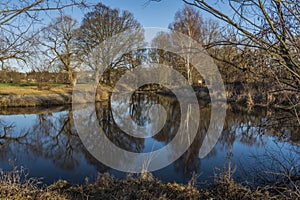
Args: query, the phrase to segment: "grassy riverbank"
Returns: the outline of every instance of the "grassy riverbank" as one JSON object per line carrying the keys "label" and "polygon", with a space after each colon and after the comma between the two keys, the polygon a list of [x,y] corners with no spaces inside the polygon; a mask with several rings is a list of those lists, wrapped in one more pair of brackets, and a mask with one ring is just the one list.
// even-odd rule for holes
{"label": "grassy riverbank", "polygon": [[298,194],[292,194],[287,190],[281,193],[273,194],[269,191],[275,191],[270,187],[264,187],[253,189],[237,184],[232,181],[225,183],[219,182],[212,185],[206,189],[197,189],[195,186],[195,181],[191,180],[189,184],[185,185],[174,183],[164,183],[161,181],[156,179],[150,174],[143,174],[140,176],[129,176],[125,179],[119,180],[107,175],[100,175],[95,183],[86,183],[82,185],[73,185],[63,180],[58,181],[48,186],[43,186],[43,183],[36,179],[25,179],[22,171],[14,170],[15,171],[5,173],[0,171],[0,199],[13,199],[17,200],[30,199],[46,199],[50,200],[69,199],[153,199],[295,199]]}
{"label": "grassy riverbank", "polygon": [[34,83],[0,83],[0,95],[37,95],[56,94],[64,94],[72,92],[72,88],[68,87],[68,85],[62,84],[43,84],[45,85]]}
{"label": "grassy riverbank", "polygon": [[[0,107],[44,107],[72,104],[72,98],[73,88],[68,85],[60,84],[42,85],[27,83],[22,84],[0,84]],[[112,88],[108,86],[103,85],[99,85],[96,92],[95,101],[101,101],[109,99],[109,94],[112,90]],[[90,91],[90,85],[80,84],[82,85],[75,87],[81,91],[83,95],[81,98],[85,100],[86,103],[86,96]],[[82,92],[87,90],[87,93]]]}
{"label": "grassy riverbank", "polygon": [[[73,88],[65,84],[49,84],[27,83],[0,83],[0,107],[29,107],[63,105],[72,103],[72,96]],[[242,89],[238,91],[238,88],[227,88],[227,97],[220,95],[219,94],[220,100],[225,100],[229,103],[237,104],[246,107],[253,107],[257,106],[262,107],[270,107],[288,110],[295,109],[300,109],[300,105],[299,101],[300,97],[299,93],[285,93],[285,95],[275,93],[271,94],[254,91],[249,92]],[[113,87],[105,85],[99,85],[96,94],[96,101],[108,100],[110,94],[114,89]],[[209,103],[210,101],[210,95],[206,87],[198,86],[194,86],[193,88],[200,102]],[[146,88],[146,90],[140,89],[144,92],[149,90],[156,91],[157,94],[167,96],[175,96],[170,91],[163,88]],[[76,89],[83,91],[89,90],[90,85],[81,84],[76,86]],[[134,88],[127,88],[123,86],[124,91],[130,91]]]}

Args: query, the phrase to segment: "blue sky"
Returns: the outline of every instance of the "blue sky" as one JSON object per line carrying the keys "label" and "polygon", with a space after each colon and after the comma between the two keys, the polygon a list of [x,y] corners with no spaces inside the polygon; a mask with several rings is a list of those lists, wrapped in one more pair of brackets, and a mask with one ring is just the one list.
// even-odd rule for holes
{"label": "blue sky", "polygon": [[[146,4],[147,0],[88,0],[88,2],[95,4],[100,2],[112,8],[117,8],[121,10],[127,10],[134,14],[134,17],[140,22],[143,27],[156,27],[167,28],[169,24],[173,21],[175,13],[181,8],[183,8],[184,4],[182,0],[163,0],[160,2],[153,2]],[[74,17],[80,22],[84,14],[80,12],[77,13]],[[210,17],[208,14],[200,10],[200,11],[205,18]]]}
{"label": "blue sky", "polygon": [[[140,22],[143,27],[152,27],[167,28],[169,24],[173,22],[175,13],[180,9],[184,7],[184,4],[182,0],[162,0],[159,2],[154,1],[147,4],[148,0],[86,0],[87,4],[94,5],[100,2],[112,8],[117,8],[121,10],[127,10],[133,13],[134,17]],[[85,13],[89,11],[88,9],[80,10],[75,7],[71,8],[64,9],[64,13],[70,15],[76,19],[79,23],[83,17]],[[52,12],[48,12],[48,16],[42,16],[42,23],[47,24],[50,22],[50,18],[54,18],[59,15],[56,10]],[[212,18],[212,16],[202,10],[198,9],[204,18]],[[219,3],[215,5],[213,5],[220,9],[221,8],[224,10],[227,6],[223,3]],[[11,0],[10,3],[18,5],[18,0]],[[69,2],[71,0],[65,0]]]}
{"label": "blue sky", "polygon": [[134,15],[142,25],[142,26],[147,27],[158,27],[167,28],[169,24],[173,21],[175,13],[178,9],[182,8],[184,4],[181,0],[164,0],[160,2],[152,2],[148,4],[145,4],[146,0],[102,0],[101,2],[104,4],[109,6],[113,8],[118,8],[123,10],[127,10],[134,14]]}

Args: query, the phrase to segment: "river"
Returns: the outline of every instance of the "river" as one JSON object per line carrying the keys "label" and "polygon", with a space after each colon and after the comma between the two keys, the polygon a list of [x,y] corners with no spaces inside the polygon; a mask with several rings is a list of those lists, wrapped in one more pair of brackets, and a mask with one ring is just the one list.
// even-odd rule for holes
{"label": "river", "polygon": [[[199,125],[196,136],[188,150],[176,161],[163,168],[153,172],[154,176],[163,181],[184,183],[188,183],[192,176],[196,175],[198,187],[204,187],[208,183],[216,181],[216,175],[228,170],[230,165],[233,179],[238,182],[259,185],[263,185],[279,177],[271,172],[281,172],[294,166],[294,170],[299,176],[300,160],[300,128],[295,117],[292,112],[277,111],[265,108],[245,108],[232,104],[227,107],[225,122],[222,133],[217,142],[208,155],[203,158],[199,158],[199,151],[210,122],[210,105],[199,105],[200,114]],[[71,183],[78,184],[95,180],[99,173],[108,173],[118,178],[125,178],[128,174],[111,168],[100,162],[89,152],[79,136],[75,125],[74,118],[75,107],[69,106],[59,106],[47,108],[9,108],[1,109],[0,116],[0,168],[4,171],[10,171],[15,167],[22,168],[28,173],[28,177],[39,177],[46,185],[60,179],[65,179]],[[159,104],[163,106],[167,114],[166,122],[161,130],[156,135],[145,138],[137,138],[127,134],[119,128],[112,113],[110,101],[99,102],[94,106],[96,119],[99,124],[103,129],[110,141],[124,150],[139,153],[158,150],[169,143],[174,137],[179,126],[180,118],[180,105],[174,98],[151,94],[137,93],[133,97],[128,111],[132,119],[141,126],[151,126],[151,120],[147,115],[152,105]]]}

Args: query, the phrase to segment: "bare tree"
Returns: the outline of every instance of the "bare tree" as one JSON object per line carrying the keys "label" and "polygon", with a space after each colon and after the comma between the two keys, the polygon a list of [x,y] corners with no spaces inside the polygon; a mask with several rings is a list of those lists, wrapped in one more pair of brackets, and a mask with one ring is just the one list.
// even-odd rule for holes
{"label": "bare tree", "polygon": [[[214,1],[198,0],[188,1],[190,0],[182,0],[186,3],[201,9],[211,14],[234,28],[238,40],[234,41],[216,41],[216,45],[235,45],[254,48],[263,50],[265,54],[269,55],[269,59],[265,61],[265,67],[271,67],[276,74],[285,75],[284,77],[281,77],[280,81],[286,85],[286,87],[291,87],[299,92],[300,82],[299,42],[300,6],[298,1],[293,0],[281,1],[273,0],[269,1],[255,0],[242,0],[240,1],[232,0],[221,2]],[[232,13],[231,15],[226,13],[219,8],[222,7],[227,7],[231,10],[227,13]]]}
{"label": "bare tree", "polygon": [[[90,70],[97,71],[96,67],[100,64],[107,67],[106,74],[107,74],[106,78],[108,83],[110,84],[110,70],[119,67],[122,65],[124,66],[124,60],[125,56],[131,55],[125,51],[143,39],[143,36],[138,32],[141,32],[141,26],[131,13],[127,11],[121,11],[117,9],[112,9],[100,3],[94,7],[93,11],[86,14],[83,20],[82,24],[78,30],[77,34],[78,36],[77,40],[81,50],[81,54],[87,58],[84,60],[91,60],[89,59],[97,60],[97,64],[88,64],[88,67]],[[128,30],[133,30],[137,31],[121,41],[119,37],[116,41],[111,39],[112,37],[122,33]],[[108,42],[109,40],[110,45],[103,44],[104,41]],[[98,47],[102,44],[101,48]],[[93,54],[94,56],[90,55]]]}
{"label": "bare tree", "polygon": [[44,52],[45,58],[49,58],[49,64],[55,68],[59,68],[61,72],[62,71],[66,71],[68,73],[68,77],[70,84],[70,86],[74,86],[75,83],[74,72],[76,68],[79,68],[80,62],[80,57],[78,53],[78,49],[75,42],[75,32],[77,21],[73,19],[69,16],[62,16],[58,18],[53,22],[47,26],[48,27],[43,28],[42,35],[40,42],[41,46],[46,48]]}
{"label": "bare tree", "polygon": [[[219,39],[221,35],[217,21],[210,19],[204,19],[199,11],[197,11],[194,7],[186,5],[186,6],[176,12],[174,20],[169,26],[170,29],[179,32],[188,36],[196,41],[208,50],[209,50],[211,42]],[[191,60],[190,56],[191,53],[184,54],[184,61],[177,56],[176,62],[172,61],[174,67],[185,75],[190,84],[196,83],[195,81],[199,80],[200,76],[195,69],[191,66],[190,61]],[[190,49],[191,47],[187,48]],[[184,47],[183,50],[184,52]]]}
{"label": "bare tree", "polygon": [[0,61],[2,65],[2,68],[5,68],[4,64],[9,60],[16,60],[26,62],[26,58],[31,54],[32,49],[31,48],[34,36],[31,32],[35,24],[41,20],[41,13],[46,13],[50,11],[61,11],[65,8],[72,6],[84,6],[84,0],[53,0],[55,1],[47,0],[18,0],[14,1],[8,0],[4,0],[0,2]]}
{"label": "bare tree", "polygon": [[177,31],[180,32],[189,36],[200,43],[202,43],[204,35],[202,34],[204,21],[200,13],[196,9],[191,6],[185,6],[185,7],[177,11],[175,14],[174,22],[169,25],[169,29]]}
{"label": "bare tree", "polygon": [[[202,29],[203,21],[202,17],[199,12],[194,9],[193,7],[189,6],[185,6],[184,8],[176,12],[174,22],[168,26],[170,29],[176,31],[180,32],[187,35],[200,43],[202,43],[203,39],[203,35],[201,33]],[[192,82],[191,74],[192,70],[192,67],[190,63],[189,53],[185,59],[186,62],[185,65],[187,75],[187,79],[191,84]]]}

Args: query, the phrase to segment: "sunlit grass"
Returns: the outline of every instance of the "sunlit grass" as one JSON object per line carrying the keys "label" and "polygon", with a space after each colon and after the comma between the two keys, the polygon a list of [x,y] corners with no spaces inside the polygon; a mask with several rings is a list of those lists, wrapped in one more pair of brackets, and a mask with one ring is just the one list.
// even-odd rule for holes
{"label": "sunlit grass", "polygon": [[34,95],[53,94],[62,94],[67,93],[72,91],[72,88],[69,88],[68,85],[64,84],[51,84],[44,88],[42,87],[40,88],[38,83],[0,83],[0,95],[7,95],[11,94],[24,95]]}

